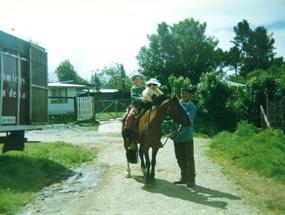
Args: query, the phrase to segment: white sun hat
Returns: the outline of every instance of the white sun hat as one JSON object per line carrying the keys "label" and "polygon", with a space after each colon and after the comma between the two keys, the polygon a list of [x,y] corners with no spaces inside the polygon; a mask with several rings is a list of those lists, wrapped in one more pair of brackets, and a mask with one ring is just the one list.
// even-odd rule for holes
{"label": "white sun hat", "polygon": [[161,85],[158,81],[157,79],[153,78],[150,79],[150,80],[146,82],[147,85],[152,84],[156,84],[154,85],[160,86]]}

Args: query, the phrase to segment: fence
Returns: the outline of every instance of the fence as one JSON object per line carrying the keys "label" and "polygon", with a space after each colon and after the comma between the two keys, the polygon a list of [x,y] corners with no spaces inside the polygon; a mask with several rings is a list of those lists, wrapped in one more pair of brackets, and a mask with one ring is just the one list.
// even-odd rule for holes
{"label": "fence", "polygon": [[114,100],[95,100],[95,109],[96,119],[100,119],[121,118],[129,105],[131,101],[129,100],[131,99],[118,99]]}
{"label": "fence", "polygon": [[95,119],[95,118],[100,120],[103,119],[110,119],[121,118],[125,112],[131,101],[130,99],[101,100],[96,100],[91,96],[81,96],[79,97],[49,97],[49,115],[53,118],[58,118],[59,120],[63,118],[63,116],[69,116],[73,119],[74,118],[79,121],[86,120]]}
{"label": "fence", "polygon": [[280,99],[275,99],[271,101],[267,100],[266,104],[267,104],[266,110],[268,118],[269,121],[272,127],[283,129],[285,132],[285,96],[284,96]]}
{"label": "fence", "polygon": [[94,106],[93,97],[87,96],[85,97],[76,97],[77,111],[77,120],[80,121],[85,120],[89,120],[93,118],[94,116]]}

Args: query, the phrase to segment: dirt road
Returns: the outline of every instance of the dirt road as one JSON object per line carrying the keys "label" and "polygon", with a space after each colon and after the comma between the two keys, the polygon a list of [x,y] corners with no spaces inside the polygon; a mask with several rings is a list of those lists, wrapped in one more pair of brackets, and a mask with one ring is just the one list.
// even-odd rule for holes
{"label": "dirt road", "polygon": [[259,210],[247,204],[244,197],[247,194],[222,174],[220,167],[212,163],[205,154],[208,144],[207,139],[195,139],[195,155],[197,174],[197,187],[193,189],[188,188],[184,186],[175,186],[172,182],[179,178],[179,170],[174,155],[172,140],[168,140],[164,148],[159,151],[157,159],[156,184],[146,188],[143,185],[143,180],[139,165],[132,165],[132,178],[125,178],[126,167],[125,154],[122,144],[122,139],[120,135],[120,121],[112,121],[101,124],[97,132],[90,130],[86,128],[61,126],[50,128],[44,131],[34,131],[27,134],[29,140],[51,141],[60,140],[89,147],[96,147],[99,151],[98,157],[96,165],[82,167],[74,170],[77,174],[65,182],[51,186],[43,191],[35,202],[27,206],[20,214],[60,214],[65,215],[76,214],[100,214],[153,215],[157,214],[162,215],[186,215],[190,214],[197,215],[228,214],[232,215],[239,214],[243,215],[262,214]]}

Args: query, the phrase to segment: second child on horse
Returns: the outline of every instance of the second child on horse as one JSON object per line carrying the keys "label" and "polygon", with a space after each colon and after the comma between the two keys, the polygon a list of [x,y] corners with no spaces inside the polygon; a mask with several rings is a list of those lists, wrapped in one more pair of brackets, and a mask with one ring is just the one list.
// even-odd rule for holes
{"label": "second child on horse", "polygon": [[153,78],[150,79],[150,80],[146,82],[147,86],[147,87],[142,93],[142,100],[145,105],[143,106],[147,109],[150,109],[154,103],[155,99],[159,96],[164,94],[163,93],[160,89],[159,90],[160,84],[157,79]]}
{"label": "second child on horse", "polygon": [[133,85],[131,88],[131,106],[127,114],[125,122],[125,128],[127,129],[131,128],[133,120],[135,115],[139,115],[138,114],[142,107],[142,94],[145,89],[144,82],[143,84],[144,78],[144,77],[142,74],[138,73],[132,76]]}

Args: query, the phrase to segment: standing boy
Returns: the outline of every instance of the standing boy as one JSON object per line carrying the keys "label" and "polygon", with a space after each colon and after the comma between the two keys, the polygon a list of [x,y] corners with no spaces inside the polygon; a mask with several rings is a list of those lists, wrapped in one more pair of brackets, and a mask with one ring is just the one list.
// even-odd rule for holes
{"label": "standing boy", "polygon": [[192,131],[194,119],[196,114],[196,106],[190,101],[190,97],[192,92],[190,88],[181,88],[181,98],[180,102],[186,111],[189,117],[191,122],[189,126],[182,126],[178,133],[173,138],[174,142],[174,146],[176,158],[181,171],[181,178],[179,181],[175,181],[174,184],[185,184],[189,187],[195,187],[195,175],[196,177],[195,168],[194,154],[193,137],[193,131]]}

